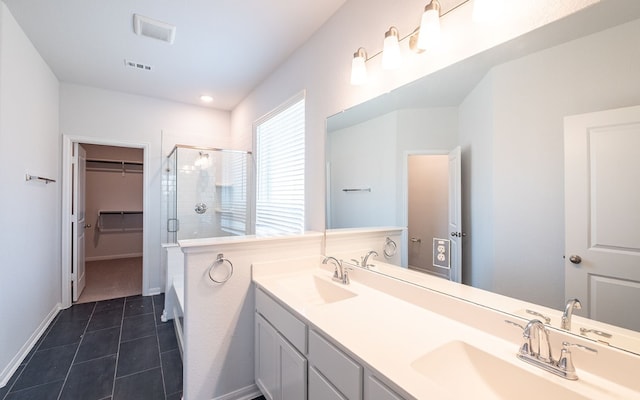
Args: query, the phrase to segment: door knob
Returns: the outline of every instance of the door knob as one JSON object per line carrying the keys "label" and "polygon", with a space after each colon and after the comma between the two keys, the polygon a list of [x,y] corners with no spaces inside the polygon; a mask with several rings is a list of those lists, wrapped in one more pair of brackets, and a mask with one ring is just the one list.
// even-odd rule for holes
{"label": "door knob", "polygon": [[416,238],[414,237],[410,239],[412,241],[410,242],[417,243],[421,243],[421,239],[420,238]]}
{"label": "door knob", "polygon": [[466,235],[466,233],[460,232],[451,232],[451,236],[454,237],[465,237]]}
{"label": "door knob", "polygon": [[569,258],[570,262],[574,264],[580,264],[582,260],[580,256],[578,255],[571,255]]}
{"label": "door knob", "polygon": [[85,224],[84,227],[85,229],[90,228],[91,228],[91,224]]}

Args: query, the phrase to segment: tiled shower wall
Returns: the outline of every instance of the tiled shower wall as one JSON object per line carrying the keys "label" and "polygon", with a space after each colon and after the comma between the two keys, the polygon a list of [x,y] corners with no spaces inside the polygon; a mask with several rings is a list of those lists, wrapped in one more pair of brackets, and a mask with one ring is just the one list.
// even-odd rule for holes
{"label": "tiled shower wall", "polygon": [[[163,172],[163,198],[166,205],[162,243],[174,243],[178,240],[247,234],[247,207],[248,173],[252,159],[244,152],[206,150],[178,148],[170,160],[165,158]],[[200,214],[195,211],[196,206],[201,203],[206,206],[206,211]],[[177,225],[178,232],[171,232]],[[170,219],[179,220],[177,224]]]}

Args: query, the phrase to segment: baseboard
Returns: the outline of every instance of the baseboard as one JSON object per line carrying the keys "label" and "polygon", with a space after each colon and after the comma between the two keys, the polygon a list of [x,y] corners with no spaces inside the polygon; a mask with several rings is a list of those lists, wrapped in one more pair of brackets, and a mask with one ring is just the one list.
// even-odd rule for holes
{"label": "baseboard", "polygon": [[251,400],[262,395],[262,394],[256,385],[252,383],[252,385],[246,387],[216,398],[212,400]]}
{"label": "baseboard", "polygon": [[162,293],[163,293],[162,288],[158,287],[153,287],[155,288],[149,288],[145,291],[143,287],[143,296],[149,296],[158,295]]}
{"label": "baseboard", "polygon": [[129,258],[143,257],[143,253],[141,252],[139,253],[135,253],[123,254],[113,255],[97,256],[89,257],[85,257],[85,262],[96,261],[111,260]]}
{"label": "baseboard", "polygon": [[58,302],[41,323],[36,330],[0,374],[0,388],[5,386],[23,361],[44,333],[59,311],[62,310],[62,304]]}

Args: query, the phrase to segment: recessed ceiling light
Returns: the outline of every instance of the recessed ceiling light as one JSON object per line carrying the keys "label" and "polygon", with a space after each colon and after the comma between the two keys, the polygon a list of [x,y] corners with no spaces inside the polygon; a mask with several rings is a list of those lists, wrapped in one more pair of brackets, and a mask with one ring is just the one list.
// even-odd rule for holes
{"label": "recessed ceiling light", "polygon": [[201,101],[208,103],[213,101],[213,97],[208,95],[203,95],[201,96],[200,97]]}

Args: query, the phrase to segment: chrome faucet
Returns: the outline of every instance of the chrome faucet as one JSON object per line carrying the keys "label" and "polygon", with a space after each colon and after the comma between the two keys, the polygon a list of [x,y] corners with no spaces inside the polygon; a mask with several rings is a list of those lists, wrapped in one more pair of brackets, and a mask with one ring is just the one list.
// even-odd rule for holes
{"label": "chrome faucet", "polygon": [[578,379],[569,348],[574,347],[594,353],[598,350],[585,346],[563,342],[560,356],[558,360],[554,360],[549,339],[549,333],[544,324],[540,320],[534,319],[527,323],[524,328],[520,325],[511,321],[506,320],[507,323],[520,327],[523,331],[522,335],[523,341],[517,355],[518,358],[528,363],[566,379],[573,380]]}
{"label": "chrome faucet", "polygon": [[332,279],[336,281],[340,282],[344,284],[349,284],[350,282],[348,274],[348,267],[343,267],[343,261],[331,256],[324,257],[322,264],[327,264],[330,260],[335,266],[335,267]]}
{"label": "chrome faucet", "polygon": [[571,328],[571,320],[574,309],[581,309],[581,305],[580,301],[576,298],[567,301],[564,312],[563,312],[561,320],[561,329],[570,330]]}
{"label": "chrome faucet", "polygon": [[378,256],[378,253],[374,250],[370,250],[362,259],[361,266],[364,268],[368,269],[370,266],[374,266],[372,264],[368,264],[368,260],[371,255]]}
{"label": "chrome faucet", "polygon": [[552,354],[548,331],[540,320],[532,319],[525,327],[523,333],[524,342],[522,346],[521,350],[538,359],[545,362],[549,362],[552,361]]}

